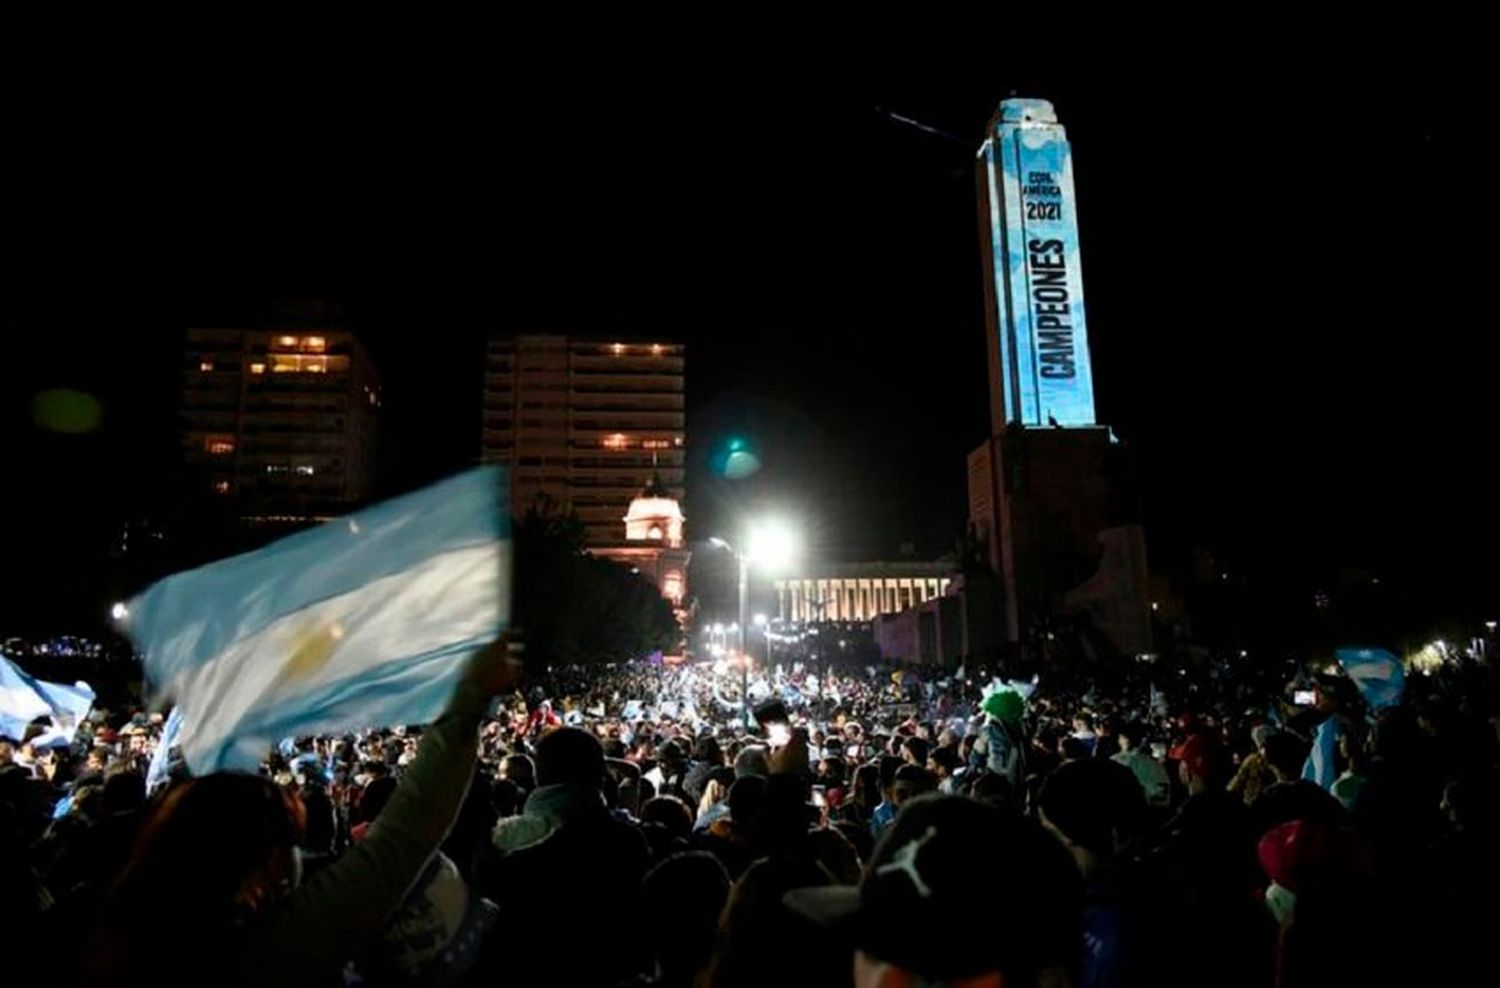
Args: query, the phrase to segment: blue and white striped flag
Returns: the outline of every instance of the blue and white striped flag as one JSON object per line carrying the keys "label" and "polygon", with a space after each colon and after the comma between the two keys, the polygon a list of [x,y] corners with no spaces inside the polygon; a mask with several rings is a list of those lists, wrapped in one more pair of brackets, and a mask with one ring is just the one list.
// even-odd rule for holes
{"label": "blue and white striped flag", "polygon": [[51,726],[42,737],[35,739],[34,744],[38,747],[67,747],[73,743],[78,725],[87,716],[93,705],[95,693],[87,682],[79,681],[72,685],[30,679],[30,684],[35,691],[48,705],[52,722]]}
{"label": "blue and white striped flag", "polygon": [[279,541],[259,550],[164,579],[128,604],[123,625],[141,653],[156,698],[174,697],[184,725],[180,751],[195,775],[229,769],[255,770],[278,738],[432,722],[450,700],[465,657],[497,637],[509,618],[511,556],[503,468],[484,467]]}
{"label": "blue and white striped flag", "polygon": [[1400,660],[1393,654],[1383,649],[1365,649],[1345,648],[1335,650],[1335,657],[1345,672],[1354,682],[1371,710],[1377,711],[1399,703],[1404,689],[1404,668]]}
{"label": "blue and white striped flag", "polygon": [[1302,779],[1313,782],[1325,790],[1330,790],[1337,777],[1335,758],[1337,748],[1338,726],[1336,718],[1330,716],[1319,725],[1314,734],[1312,746],[1302,772]]}
{"label": "blue and white striped flag", "polygon": [[8,659],[0,655],[0,736],[8,737],[18,741],[24,740],[27,727],[37,718],[49,716],[52,711],[46,700],[36,691],[33,679]]}
{"label": "blue and white striped flag", "polygon": [[146,779],[146,790],[148,795],[153,793],[168,780],[171,763],[170,757],[171,749],[179,744],[182,725],[181,706],[175,706],[165,719],[163,730],[149,764]]}

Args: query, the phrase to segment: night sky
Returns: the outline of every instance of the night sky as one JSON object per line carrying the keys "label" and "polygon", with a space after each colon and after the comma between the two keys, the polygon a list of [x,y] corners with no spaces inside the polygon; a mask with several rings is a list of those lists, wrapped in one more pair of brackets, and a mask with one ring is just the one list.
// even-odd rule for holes
{"label": "night sky", "polygon": [[[1091,74],[1055,64],[1013,69],[966,37],[935,73],[883,52],[834,70],[814,53],[749,59],[560,58],[543,68],[418,70],[400,60],[306,58],[275,70],[179,75],[158,65],[97,84],[8,97],[7,276],[0,317],[11,352],[0,369],[10,524],[0,633],[38,613],[65,613],[71,579],[110,518],[150,509],[170,470],[180,337],[186,325],[237,324],[277,296],[337,298],[369,342],[387,383],[380,488],[395,493],[469,464],[478,454],[483,339],[496,333],[558,332],[689,344],[690,536],[730,533],[745,513],[777,509],[800,518],[816,555],[888,559],[906,542],[926,556],[950,549],[966,523],[965,456],[988,432],[985,351],[972,158],[996,103],[1011,93],[1052,99],[1073,143],[1098,413],[1136,451],[1154,563],[1168,571],[1202,548],[1223,568],[1310,587],[1341,566],[1462,587],[1472,608],[1495,600],[1495,318],[1486,305],[1494,184],[1482,91],[1459,59],[1324,61],[1312,50],[1276,62],[1152,58]],[[105,424],[89,437],[50,436],[31,425],[31,396],[54,385],[80,388],[101,398]],[[749,436],[767,467],[748,482],[718,480],[706,466],[711,445],[730,433]],[[920,120],[958,142],[893,122],[883,110]]]}

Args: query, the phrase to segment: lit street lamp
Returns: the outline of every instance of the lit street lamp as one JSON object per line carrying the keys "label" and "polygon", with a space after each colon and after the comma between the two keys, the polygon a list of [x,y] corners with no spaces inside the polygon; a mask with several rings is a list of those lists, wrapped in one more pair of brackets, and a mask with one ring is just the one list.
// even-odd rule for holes
{"label": "lit street lamp", "polygon": [[771,669],[771,622],[766,621],[766,615],[756,615],[754,618],[754,627],[760,628],[760,633],[765,634],[765,665],[766,669]]}
{"label": "lit street lamp", "polygon": [[778,522],[768,522],[751,526],[741,552],[723,538],[711,537],[708,541],[711,546],[733,553],[738,563],[738,627],[731,626],[731,630],[738,630],[737,642],[739,651],[744,654],[746,647],[746,631],[749,622],[748,605],[750,567],[754,565],[767,569],[777,569],[788,565],[796,554],[796,537],[786,525]]}
{"label": "lit street lamp", "polygon": [[711,537],[708,541],[711,546],[733,553],[737,561],[738,621],[729,628],[736,633],[742,673],[742,714],[747,728],[750,721],[749,674],[750,662],[746,647],[746,638],[750,617],[748,613],[749,577],[751,564],[771,570],[787,566],[796,553],[796,538],[788,527],[781,523],[767,522],[750,526],[741,551],[722,538]]}

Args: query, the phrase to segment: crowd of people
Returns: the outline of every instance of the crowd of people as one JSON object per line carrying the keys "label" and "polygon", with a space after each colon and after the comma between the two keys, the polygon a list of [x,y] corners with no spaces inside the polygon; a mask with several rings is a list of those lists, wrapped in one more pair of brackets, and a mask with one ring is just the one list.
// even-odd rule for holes
{"label": "crowd of people", "polygon": [[[1231,657],[1171,667],[1139,662],[1071,669],[926,671],[885,667],[744,670],[727,663],[520,671],[496,649],[474,659],[446,714],[432,725],[283,741],[260,773],[192,777],[163,745],[164,717],[121,705],[98,706],[67,745],[38,748],[25,737],[0,740],[0,918],[17,953],[56,983],[552,984],[617,986],[860,985],[1252,985],[1417,984],[1472,980],[1481,965],[1499,872],[1496,683],[1489,664],[1461,659],[1408,683],[1402,702],[1374,711],[1339,671]],[[1316,749],[1336,736],[1331,762]]]}

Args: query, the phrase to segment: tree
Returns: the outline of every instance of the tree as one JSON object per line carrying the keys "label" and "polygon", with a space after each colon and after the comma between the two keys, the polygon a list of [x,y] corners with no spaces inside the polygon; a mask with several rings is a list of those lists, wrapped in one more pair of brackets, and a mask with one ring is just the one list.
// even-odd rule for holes
{"label": "tree", "polygon": [[656,650],[670,650],[679,632],[670,606],[650,581],[613,562],[592,557],[585,552],[584,529],[575,515],[532,509],[512,527],[515,556],[514,619],[526,645],[526,662],[539,665],[620,662],[643,657]]}

